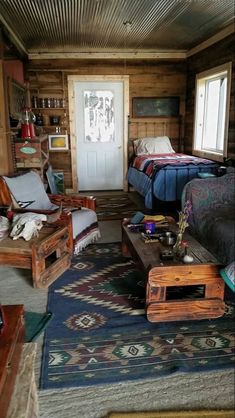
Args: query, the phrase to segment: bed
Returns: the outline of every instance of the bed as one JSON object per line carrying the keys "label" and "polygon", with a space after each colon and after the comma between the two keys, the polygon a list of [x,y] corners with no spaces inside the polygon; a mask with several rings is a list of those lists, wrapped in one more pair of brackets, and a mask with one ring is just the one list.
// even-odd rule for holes
{"label": "bed", "polygon": [[[180,122],[177,118],[172,122],[168,121],[159,122],[151,122],[150,125],[146,122],[130,121],[129,134],[129,148],[130,160],[128,172],[128,183],[140,194],[144,197],[146,208],[153,209],[155,200],[166,201],[176,201],[181,199],[182,192],[185,184],[194,178],[198,177],[198,173],[203,172],[214,174],[218,168],[218,164],[210,160],[189,155],[180,152],[182,147],[180,131],[181,127]],[[170,126],[173,122],[174,127]]]}

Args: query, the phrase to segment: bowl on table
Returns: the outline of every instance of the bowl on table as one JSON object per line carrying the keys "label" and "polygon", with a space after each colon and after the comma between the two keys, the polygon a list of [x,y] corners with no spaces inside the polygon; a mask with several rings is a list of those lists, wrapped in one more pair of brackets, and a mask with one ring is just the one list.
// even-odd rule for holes
{"label": "bowl on table", "polygon": [[163,233],[160,238],[161,243],[165,246],[173,246],[176,242],[176,234],[170,231],[167,231]]}

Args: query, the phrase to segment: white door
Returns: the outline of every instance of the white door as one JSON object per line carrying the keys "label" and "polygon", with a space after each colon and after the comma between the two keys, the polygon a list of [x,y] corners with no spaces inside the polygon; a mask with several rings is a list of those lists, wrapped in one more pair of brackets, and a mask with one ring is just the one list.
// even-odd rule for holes
{"label": "white door", "polygon": [[124,130],[123,121],[124,109],[123,86],[122,82],[83,81],[85,82],[75,82],[75,131],[77,146],[77,172],[78,176],[79,190],[83,191],[90,190],[114,190],[123,189],[123,140]]}

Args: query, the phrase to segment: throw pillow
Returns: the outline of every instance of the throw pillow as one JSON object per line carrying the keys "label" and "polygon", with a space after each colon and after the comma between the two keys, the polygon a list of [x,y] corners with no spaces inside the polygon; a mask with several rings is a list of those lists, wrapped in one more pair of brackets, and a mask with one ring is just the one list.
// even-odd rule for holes
{"label": "throw pillow", "polygon": [[146,137],[138,139],[134,141],[134,146],[135,152],[137,156],[144,155],[158,154],[162,154],[175,153],[171,145],[170,139],[168,137],[164,136],[165,137]]}
{"label": "throw pillow", "polygon": [[31,171],[24,174],[14,177],[10,177],[4,176],[5,180],[17,206],[18,207],[30,209],[49,210],[53,210],[59,207],[51,203],[46,192],[42,181],[38,173]]}

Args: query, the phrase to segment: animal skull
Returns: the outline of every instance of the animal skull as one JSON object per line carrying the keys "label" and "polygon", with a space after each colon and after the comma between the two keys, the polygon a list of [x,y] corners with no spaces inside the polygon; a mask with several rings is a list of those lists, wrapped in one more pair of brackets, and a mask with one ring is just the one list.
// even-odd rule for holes
{"label": "animal skull", "polygon": [[22,237],[27,241],[29,241],[32,237],[37,236],[39,232],[38,231],[42,228],[43,224],[43,222],[47,221],[47,216],[42,214],[39,214],[28,212],[29,213],[17,214],[13,216],[12,229],[10,235],[13,239],[14,240],[18,239],[18,238]]}

